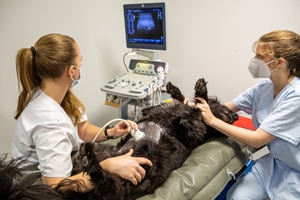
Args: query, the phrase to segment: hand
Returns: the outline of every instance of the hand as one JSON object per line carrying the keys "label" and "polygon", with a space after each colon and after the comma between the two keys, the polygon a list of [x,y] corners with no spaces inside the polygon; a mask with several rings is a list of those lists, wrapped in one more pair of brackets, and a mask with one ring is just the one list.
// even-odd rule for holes
{"label": "hand", "polygon": [[197,97],[195,99],[200,101],[202,103],[197,103],[195,106],[195,107],[200,109],[202,112],[203,121],[208,125],[210,126],[212,123],[212,122],[215,118],[215,117],[211,111],[210,107],[209,106],[206,101],[203,98]]}
{"label": "hand", "polygon": [[127,127],[126,123],[122,121],[119,122],[112,130],[112,134],[108,134],[116,137],[120,137],[127,133],[129,133],[131,130],[132,127],[134,130],[138,130],[138,125],[134,122],[130,120],[125,120],[129,123],[130,127]]}
{"label": "hand", "polygon": [[188,99],[186,98],[185,98],[183,103],[191,107],[194,107],[196,105],[193,103],[189,103]]}
{"label": "hand", "polygon": [[185,98],[183,103],[188,105],[188,100],[189,99]]}
{"label": "hand", "polygon": [[171,100],[176,103],[179,103],[180,101],[174,98]]}
{"label": "hand", "polygon": [[134,153],[132,148],[127,154],[121,156],[109,158],[101,162],[100,164],[103,169],[112,174],[115,174],[122,178],[130,181],[135,185],[136,185],[145,177],[146,171],[139,165],[142,164],[146,164],[150,166],[152,166],[152,162],[146,158],[140,157],[134,157],[130,156]]}
{"label": "hand", "polygon": [[[188,104],[188,99],[186,97],[183,102],[184,104]],[[173,97],[173,101],[177,103],[180,101],[178,100],[174,98]]]}

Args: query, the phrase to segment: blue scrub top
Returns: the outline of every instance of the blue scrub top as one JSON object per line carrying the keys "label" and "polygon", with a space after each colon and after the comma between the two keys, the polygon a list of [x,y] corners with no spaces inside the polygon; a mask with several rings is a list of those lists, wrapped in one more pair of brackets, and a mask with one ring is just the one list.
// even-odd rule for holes
{"label": "blue scrub top", "polygon": [[252,172],[256,177],[271,199],[300,199],[300,148],[299,144],[300,138],[300,79],[296,77],[284,87],[274,100],[274,85],[270,79],[263,79],[253,87],[248,89],[233,100],[234,104],[240,109],[247,113],[252,115],[252,119],[255,127],[260,128],[272,135],[276,136],[276,139],[267,144],[270,153],[258,159],[252,169]]}

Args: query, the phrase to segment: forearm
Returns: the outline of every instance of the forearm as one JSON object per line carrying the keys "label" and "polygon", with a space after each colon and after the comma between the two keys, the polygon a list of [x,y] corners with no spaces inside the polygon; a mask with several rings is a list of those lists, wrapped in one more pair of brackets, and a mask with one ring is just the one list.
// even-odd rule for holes
{"label": "forearm", "polygon": [[[44,184],[52,186],[53,188],[57,186],[60,183],[65,180],[65,181],[63,185],[59,190],[63,190],[62,191],[71,189],[75,191],[78,191],[84,193],[89,191],[93,189],[93,183],[92,185],[90,181],[90,177],[87,173],[83,173],[83,172],[76,175],[66,178],[53,178],[42,176],[42,179]],[[77,184],[72,182],[68,182],[68,180],[74,181],[78,181]]]}
{"label": "forearm", "polygon": [[91,184],[90,180],[90,176],[86,173],[82,172],[78,174],[70,177],[69,179],[72,180],[82,180],[83,184],[84,185],[74,185],[73,183],[72,187],[75,189],[79,189],[79,191],[84,192],[86,192],[92,190],[94,188],[93,184]]}
{"label": "forearm", "polygon": [[[94,140],[94,139],[101,129],[101,128],[91,124],[88,125],[90,126],[88,126],[86,131],[85,132],[85,139],[84,141],[90,142]],[[104,133],[104,128],[99,135],[97,137],[95,141],[95,142],[99,142],[107,140],[107,139]],[[110,131],[108,128],[107,133],[111,132]]]}
{"label": "forearm", "polygon": [[[86,121],[87,122],[83,122],[83,124],[79,124],[78,127],[78,131],[80,139],[86,142],[92,142],[101,129],[101,128],[90,123]],[[104,128],[99,135],[97,137],[95,141],[95,142],[99,142],[107,140],[107,139],[104,133]],[[109,134],[111,130],[108,129],[107,132]]]}
{"label": "forearm", "polygon": [[258,148],[264,145],[264,141],[263,143],[259,138],[256,131],[254,131],[246,129],[229,124],[217,118],[213,118],[209,123],[210,126],[221,132],[226,135],[232,139],[248,145],[253,147]]}
{"label": "forearm", "polygon": [[237,107],[235,105],[233,102],[234,101],[230,101],[223,104],[225,106],[232,111],[236,113],[237,112],[241,110]]}
{"label": "forearm", "polygon": [[[101,128],[91,124],[87,121],[78,124],[78,131],[79,137],[83,140],[87,142],[93,141],[93,139],[97,136],[96,140],[94,141],[98,142],[102,141],[107,140],[107,138],[105,134],[105,130],[104,128],[98,136],[97,134],[101,129]],[[114,128],[110,128],[106,130],[107,136],[114,137],[121,137],[125,134],[130,132],[130,128],[131,129],[137,130],[138,128],[137,124],[135,122],[128,120],[126,120],[126,123],[122,121],[115,125]],[[129,123],[129,127],[128,125]]]}
{"label": "forearm", "polygon": [[[243,143],[256,148],[259,148],[268,143],[276,138],[277,137],[273,135],[260,128],[258,128],[254,131],[238,127],[227,123],[218,118],[215,117],[212,113],[209,106],[205,100],[201,98],[197,98],[201,103],[196,104],[195,108],[196,107],[200,109],[202,113],[203,121],[208,125],[231,138],[232,139]],[[237,111],[238,109],[234,104],[232,101],[228,103],[226,103],[226,106],[233,111]]]}

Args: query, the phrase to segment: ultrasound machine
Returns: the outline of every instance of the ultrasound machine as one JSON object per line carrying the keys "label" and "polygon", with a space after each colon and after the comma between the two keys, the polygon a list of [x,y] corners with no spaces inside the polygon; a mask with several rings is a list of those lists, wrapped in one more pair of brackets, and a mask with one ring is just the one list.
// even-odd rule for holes
{"label": "ultrasound machine", "polygon": [[[110,80],[101,87],[101,91],[106,92],[106,99],[105,104],[119,108],[119,119],[125,119],[138,120],[140,116],[142,108],[156,104],[155,100],[162,100],[161,96],[165,95],[164,99],[168,100],[168,94],[159,92],[165,89],[166,79],[166,75],[168,72],[168,64],[158,59],[157,53],[150,50],[166,50],[166,36],[165,7],[165,3],[150,3],[146,4],[128,4],[124,5],[124,12],[127,48],[132,48],[132,52],[126,53],[125,56],[136,54],[149,58],[145,60],[131,59],[126,73],[121,74]],[[170,176],[167,181],[152,194],[146,195],[137,200],[162,199],[208,199],[221,200],[226,198],[226,194],[228,190],[237,179],[247,173],[253,163],[252,158],[252,152],[256,151],[254,148],[227,138],[219,140],[207,142],[194,149],[182,166],[174,171]],[[247,128],[253,130],[253,125],[251,119],[240,117],[238,121],[234,125]],[[136,139],[140,139],[144,135],[134,133]],[[130,111],[129,106],[133,107],[133,112]]]}
{"label": "ultrasound machine", "polygon": [[158,59],[158,53],[150,50],[166,50],[166,31],[165,8],[165,3],[149,3],[145,4],[127,4],[123,5],[125,23],[126,43],[128,48],[132,48],[132,52],[127,53],[124,55],[132,55],[136,54],[149,58],[146,60],[131,59],[128,67],[130,70],[113,78],[100,87],[101,91],[106,92],[106,99],[105,104],[119,108],[119,118],[129,118],[128,113],[128,104],[134,102],[134,113],[133,111],[134,120],[138,120],[140,110],[145,107],[155,104],[155,101],[160,102],[161,100],[161,90],[165,90],[166,79],[166,75],[168,72],[168,64]]}

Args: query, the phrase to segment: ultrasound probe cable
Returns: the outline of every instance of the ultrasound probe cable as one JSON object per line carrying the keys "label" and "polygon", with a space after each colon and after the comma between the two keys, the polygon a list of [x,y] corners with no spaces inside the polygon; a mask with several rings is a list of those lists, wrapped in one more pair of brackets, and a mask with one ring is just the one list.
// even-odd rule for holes
{"label": "ultrasound probe cable", "polygon": [[134,52],[128,52],[123,55],[123,63],[128,73],[129,71],[126,65],[125,60],[125,56],[130,55],[134,55],[137,53],[133,51]]}
{"label": "ultrasound probe cable", "polygon": [[126,124],[129,129],[130,127],[130,133],[133,137],[136,140],[134,141],[138,141],[143,138],[144,138],[145,134],[145,133],[139,130],[134,130],[127,121],[122,119],[117,118],[115,119],[114,119],[106,123],[100,130],[96,135],[93,140],[92,143],[94,143],[100,134],[103,130],[104,129],[110,124],[116,121],[122,121]]}
{"label": "ultrasound probe cable", "polygon": [[155,106],[156,101],[156,97],[157,97],[158,103],[159,105],[162,101],[162,96],[160,87],[158,83],[156,83],[155,86],[156,86],[156,90],[151,94],[152,104],[153,105]]}

